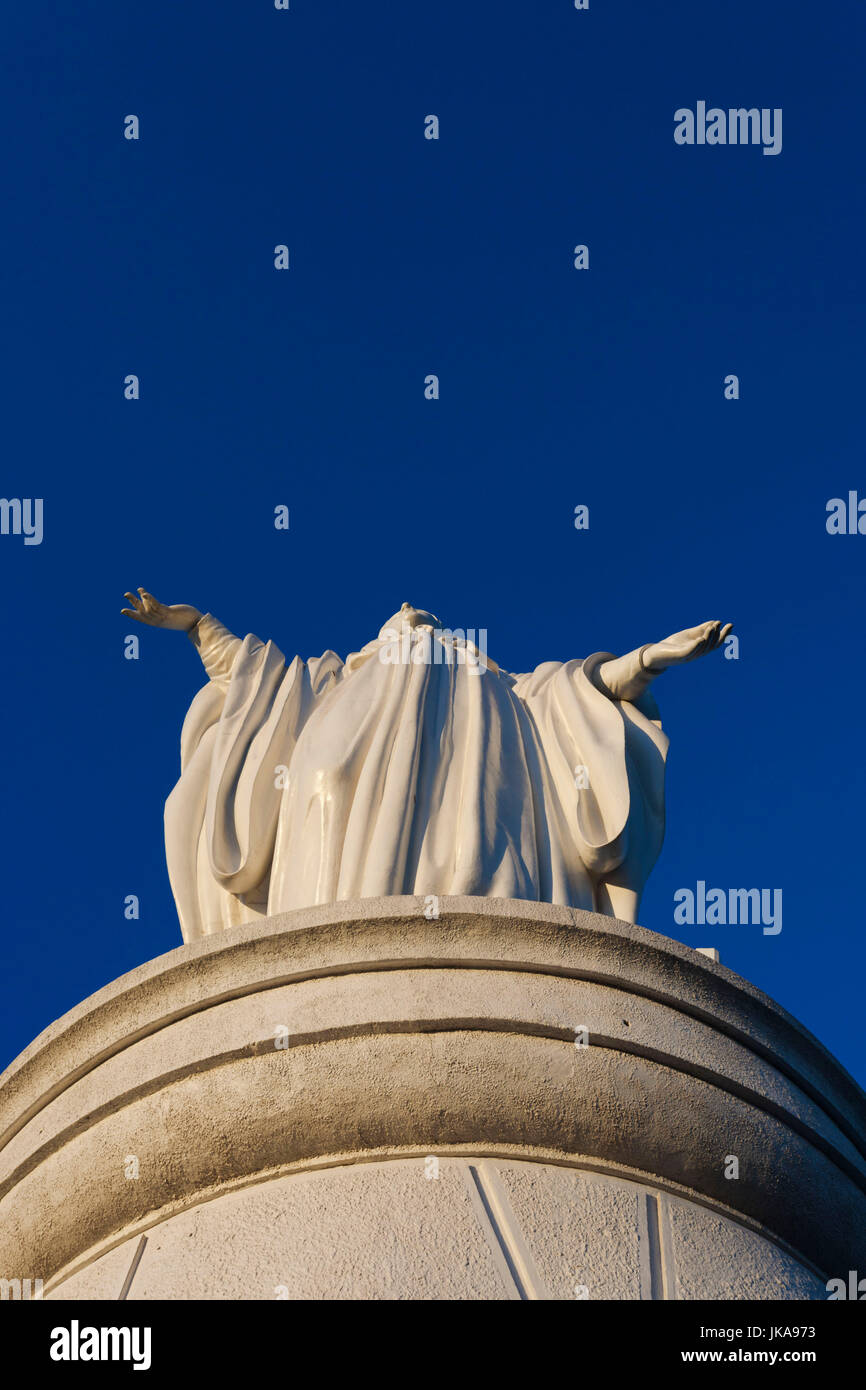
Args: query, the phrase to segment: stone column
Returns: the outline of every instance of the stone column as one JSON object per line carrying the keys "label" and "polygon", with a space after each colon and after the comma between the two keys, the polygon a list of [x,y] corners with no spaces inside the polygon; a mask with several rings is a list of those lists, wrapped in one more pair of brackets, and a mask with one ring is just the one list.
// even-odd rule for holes
{"label": "stone column", "polygon": [[388,897],[302,910],[224,932],[166,954],[113,982],[47,1029],[0,1077],[0,1279],[43,1279],[45,1298],[562,1299],[825,1299],[827,1279],[866,1269],[866,1096],[823,1047],[778,1005],[726,968],[658,934],[599,915],[531,902],[474,898],[427,900]]}

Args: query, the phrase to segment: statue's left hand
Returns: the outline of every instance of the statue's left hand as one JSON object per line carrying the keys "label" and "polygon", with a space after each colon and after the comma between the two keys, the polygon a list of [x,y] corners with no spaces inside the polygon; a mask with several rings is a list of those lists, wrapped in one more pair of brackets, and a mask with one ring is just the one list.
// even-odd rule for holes
{"label": "statue's left hand", "polygon": [[710,621],[669,636],[660,642],[651,644],[643,650],[642,665],[651,672],[690,661],[718,647],[732,630],[732,623],[723,624],[719,621]]}
{"label": "statue's left hand", "polygon": [[132,608],[121,609],[122,614],[147,625],[189,632],[203,615],[195,608],[188,605],[164,605],[143,588],[139,588],[138,595],[128,591],[124,596],[130,601]]}

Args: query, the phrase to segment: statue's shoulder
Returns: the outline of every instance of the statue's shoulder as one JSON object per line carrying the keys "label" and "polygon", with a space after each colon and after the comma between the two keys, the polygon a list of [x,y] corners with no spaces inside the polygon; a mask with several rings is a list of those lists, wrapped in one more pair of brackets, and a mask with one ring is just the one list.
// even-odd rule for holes
{"label": "statue's shoulder", "polygon": [[510,676],[515,694],[522,698],[527,698],[540,692],[563,668],[564,664],[580,665],[577,663],[565,663],[554,661],[548,661],[541,664],[529,672]]}

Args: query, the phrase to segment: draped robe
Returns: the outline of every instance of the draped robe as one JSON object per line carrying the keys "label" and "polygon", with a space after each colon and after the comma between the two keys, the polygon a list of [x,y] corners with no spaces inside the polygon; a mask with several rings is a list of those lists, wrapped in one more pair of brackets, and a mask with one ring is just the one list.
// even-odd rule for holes
{"label": "draped robe", "polygon": [[287,661],[276,646],[251,635],[239,640],[208,614],[191,634],[210,678],[189,708],[181,736],[181,776],[165,806],[167,865],[185,941],[284,910],[333,901],[391,895],[475,895],[536,900],[607,912],[634,921],[644,882],[660,851],[664,830],[664,767],[668,741],[649,693],[632,702],[613,699],[598,682],[598,668],[611,654],[541,665],[528,674],[513,675],[457,646],[426,628],[412,629],[408,660],[394,657],[383,636],[343,661],[330,650],[317,659]]}

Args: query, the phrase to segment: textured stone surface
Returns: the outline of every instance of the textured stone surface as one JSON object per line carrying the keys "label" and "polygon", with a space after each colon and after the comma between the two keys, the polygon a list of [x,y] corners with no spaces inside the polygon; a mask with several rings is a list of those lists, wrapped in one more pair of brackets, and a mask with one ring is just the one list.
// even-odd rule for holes
{"label": "textured stone surface", "polygon": [[552,1165],[511,1163],[497,1165],[515,1221],[533,1254],[535,1265],[549,1299],[577,1298],[576,1290],[586,1289],[586,1297],[596,1299],[639,1299],[641,1295],[641,1228],[642,1189],[635,1185]]}
{"label": "textured stone surface", "polygon": [[[826,1297],[824,1286],[813,1274],[771,1242],[720,1215],[633,1183],[552,1165],[440,1158],[431,1175],[430,1157],[363,1164],[276,1179],[193,1208],[149,1230],[144,1241],[133,1237],[51,1290],[48,1299],[119,1298],[129,1277],[127,1299],[532,1300],[624,1300],[646,1298],[808,1299]],[[659,1203],[663,1232],[647,1229],[646,1201]]]}
{"label": "textured stone surface", "polygon": [[668,1203],[676,1298],[695,1300],[711,1298],[753,1300],[808,1299],[827,1299],[826,1284],[787,1254],[763,1240],[757,1235],[701,1207],[675,1200]]}
{"label": "textured stone surface", "polygon": [[[140,1255],[130,1297],[178,1280],[180,1297],[247,1296],[218,1290],[270,1284],[268,1249],[304,1297],[349,1297],[310,1282],[328,1247],[335,1277],[377,1297],[570,1297],[583,1285],[596,1297],[697,1297],[713,1288],[782,1287],[803,1298],[810,1266],[824,1279],[864,1264],[866,1099],[849,1076],[798,1023],[753,987],[697,952],[632,925],[588,913],[526,902],[442,898],[439,920],[427,920],[419,899],[373,900],[293,913],[178,949],[116,981],[46,1030],[0,1079],[0,1275],[45,1278],[47,1292],[122,1248]],[[250,1247],[237,1251],[247,1221],[231,1221],[257,1191],[264,1206],[277,1201],[288,1245],[249,1209]],[[413,1172],[428,1153],[439,1157],[442,1175],[416,1194]],[[427,1235],[425,1260],[405,1218],[415,1203]],[[488,1238],[500,1212],[514,1247]],[[719,1273],[700,1240],[727,1250]],[[736,1181],[724,1176],[727,1154],[741,1165]],[[338,1233],[324,1210],[344,1211]],[[175,1235],[194,1214],[193,1237]],[[738,1286],[729,1272],[738,1260],[744,1269]]]}

